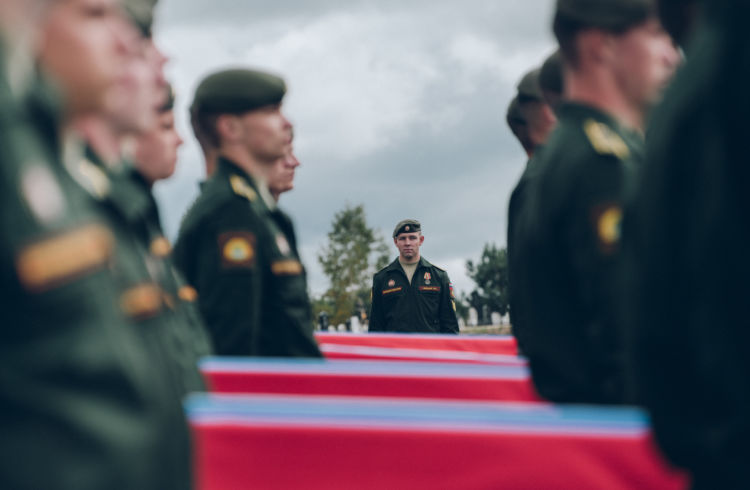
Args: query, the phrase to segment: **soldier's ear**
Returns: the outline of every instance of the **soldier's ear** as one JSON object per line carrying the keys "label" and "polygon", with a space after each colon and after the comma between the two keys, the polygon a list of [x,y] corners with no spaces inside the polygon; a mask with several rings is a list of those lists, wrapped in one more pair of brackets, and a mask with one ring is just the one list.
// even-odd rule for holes
{"label": "soldier's ear", "polygon": [[239,119],[237,116],[229,114],[223,114],[218,117],[216,121],[216,131],[220,139],[220,141],[233,142],[237,141],[240,137],[240,129]]}
{"label": "soldier's ear", "polygon": [[420,234],[419,241],[420,245],[422,245],[424,241],[424,236]]}

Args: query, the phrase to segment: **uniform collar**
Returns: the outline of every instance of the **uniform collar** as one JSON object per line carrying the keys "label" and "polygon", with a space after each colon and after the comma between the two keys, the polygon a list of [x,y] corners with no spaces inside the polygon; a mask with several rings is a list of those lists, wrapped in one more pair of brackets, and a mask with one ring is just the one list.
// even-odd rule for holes
{"label": "uniform collar", "polygon": [[238,176],[245,180],[257,193],[260,197],[267,210],[272,211],[276,210],[276,203],[271,194],[265,181],[254,178],[242,168],[224,156],[218,156],[216,175],[227,180],[234,175]]}
{"label": "uniform collar", "polygon": [[[398,256],[385,270],[392,271],[404,271],[401,265]],[[431,265],[424,257],[420,257],[420,261],[416,263],[417,268],[426,267],[431,267]]]}

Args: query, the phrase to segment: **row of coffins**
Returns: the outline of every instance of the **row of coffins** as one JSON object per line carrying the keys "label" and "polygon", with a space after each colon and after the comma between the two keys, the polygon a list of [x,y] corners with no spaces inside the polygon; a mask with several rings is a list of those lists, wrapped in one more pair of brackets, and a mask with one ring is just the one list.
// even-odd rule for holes
{"label": "row of coffins", "polygon": [[416,352],[413,358],[403,359],[397,351],[373,358],[349,357],[317,360],[210,358],[200,364],[212,392],[194,396],[185,404],[196,442],[196,474],[199,490],[270,489],[544,489],[685,489],[688,483],[685,475],[670,468],[656,449],[645,414],[637,408],[555,406],[542,402],[534,391],[525,362],[506,349],[516,347],[509,338],[325,334],[317,337],[321,344],[381,350],[468,353],[479,356],[500,356],[493,362],[457,361],[449,356],[431,358],[429,363]]}

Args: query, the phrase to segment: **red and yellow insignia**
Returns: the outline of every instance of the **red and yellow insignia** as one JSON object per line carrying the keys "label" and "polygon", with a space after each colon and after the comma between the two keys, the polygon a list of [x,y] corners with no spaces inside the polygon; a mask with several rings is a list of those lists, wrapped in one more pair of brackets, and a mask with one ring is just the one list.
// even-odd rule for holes
{"label": "red and yellow insignia", "polygon": [[426,281],[430,281],[432,277],[430,272],[426,272],[425,271],[424,278]]}
{"label": "red and yellow insignia", "polygon": [[391,288],[395,286],[395,280],[392,279],[388,281],[388,287]]}
{"label": "red and yellow insignia", "polygon": [[408,232],[410,231],[410,226],[408,225],[405,226],[405,231]]}
{"label": "red and yellow insignia", "polygon": [[[449,283],[450,297],[453,299],[455,299],[454,289],[452,283]],[[454,307],[455,309],[455,304]]]}
{"label": "red and yellow insignia", "polygon": [[219,235],[219,247],[221,251],[221,259],[223,267],[228,268],[254,268],[256,255],[255,250],[256,239],[254,234],[246,232],[228,232]]}
{"label": "red and yellow insignia", "polygon": [[394,293],[402,291],[403,287],[395,287],[397,288],[393,288],[385,290],[382,293],[383,296]]}
{"label": "red and yellow insignia", "polygon": [[420,291],[433,292],[438,292],[440,291],[440,287],[438,286],[420,286],[419,289]]}

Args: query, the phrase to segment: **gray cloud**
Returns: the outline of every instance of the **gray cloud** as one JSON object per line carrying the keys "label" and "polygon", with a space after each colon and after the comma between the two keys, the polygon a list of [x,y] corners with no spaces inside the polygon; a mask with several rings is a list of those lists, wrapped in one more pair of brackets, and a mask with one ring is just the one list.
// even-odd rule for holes
{"label": "gray cloud", "polygon": [[[507,198],[525,163],[525,156],[505,125],[504,113],[518,79],[554,48],[548,29],[552,0],[467,1],[460,6],[448,1],[363,1],[323,0],[275,3],[218,1],[163,0],[156,39],[172,59],[168,72],[182,97],[178,101],[180,127],[188,136],[186,110],[191,93],[201,77],[220,66],[237,65],[257,66],[283,74],[291,87],[284,108],[296,127],[296,151],[302,163],[294,191],[283,196],[281,203],[295,219],[313,291],[318,294],[328,287],[314,256],[324,243],[333,215],[346,204],[364,203],[370,223],[387,237],[394,223],[404,217],[419,217],[425,229],[424,256],[447,268],[459,291],[473,287],[464,274],[464,260],[478,257],[485,242],[504,244]],[[190,141],[183,150],[177,175],[156,188],[167,232],[174,237],[180,218],[196,194],[203,169],[196,143]]]}

